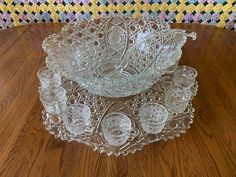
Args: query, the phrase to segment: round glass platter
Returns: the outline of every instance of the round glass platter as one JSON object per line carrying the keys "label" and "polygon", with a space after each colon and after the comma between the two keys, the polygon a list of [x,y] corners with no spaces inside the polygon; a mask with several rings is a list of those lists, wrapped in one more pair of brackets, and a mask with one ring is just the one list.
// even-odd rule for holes
{"label": "round glass platter", "polygon": [[[167,141],[175,138],[186,132],[190,127],[193,122],[194,114],[194,109],[192,106],[192,99],[197,94],[198,84],[195,80],[195,84],[191,88],[191,98],[187,107],[184,112],[176,114],[167,109],[170,115],[163,130],[159,133],[155,134],[149,134],[144,131],[140,125],[139,108],[146,103],[158,103],[164,105],[164,94],[166,89],[171,85],[173,85],[172,80],[172,75],[163,75],[159,81],[149,89],[139,94],[132,96],[120,98],[111,98],[95,95],[82,88],[76,83],[70,80],[63,78],[62,86],[66,89],[68,100],[67,105],[78,103],[86,104],[91,109],[91,132],[78,135],[74,135],[67,131],[60,115],[53,115],[43,111],[42,113],[43,123],[46,129],[57,138],[62,140],[73,141],[91,146],[93,150],[110,155],[126,155],[130,153],[133,153],[137,150],[141,150],[143,146],[155,142],[162,140]],[[132,126],[135,130],[135,135],[131,138],[128,139],[126,143],[118,147],[114,147],[110,145],[105,141],[101,132],[101,121],[106,115],[113,112],[119,112],[128,116],[132,122]]]}

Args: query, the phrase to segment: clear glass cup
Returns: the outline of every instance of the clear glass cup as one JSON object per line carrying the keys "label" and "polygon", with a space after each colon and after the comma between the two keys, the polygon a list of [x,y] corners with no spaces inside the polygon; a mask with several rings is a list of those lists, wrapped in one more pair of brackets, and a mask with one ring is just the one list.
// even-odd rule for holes
{"label": "clear glass cup", "polygon": [[45,90],[51,87],[57,87],[61,85],[61,76],[59,72],[59,71],[54,70],[56,71],[49,70],[49,68],[45,66],[45,67],[42,68],[38,70],[37,75],[39,79],[40,83],[40,91]]}
{"label": "clear glass cup", "polygon": [[62,87],[58,86],[60,87],[53,87],[47,90],[40,92],[40,100],[42,103],[44,107],[46,112],[52,114],[59,114],[63,112],[66,108],[66,103],[67,99],[66,94],[66,90]]}
{"label": "clear glass cup", "polygon": [[156,103],[147,103],[143,105],[142,105],[139,111],[140,119],[140,124],[144,131],[150,134],[156,134],[162,131],[169,116],[169,114],[165,107],[163,105]]}
{"label": "clear glass cup", "polygon": [[101,124],[101,128],[103,136],[107,143],[111,145],[112,146],[120,146],[126,143],[126,142],[130,137],[135,136],[136,132],[135,134],[134,128],[132,128],[132,124],[130,118],[125,115],[126,114],[120,113],[115,112],[110,114],[109,114],[103,118]]}
{"label": "clear glass cup", "polygon": [[67,130],[71,133],[76,135],[90,132],[91,131],[90,127],[91,119],[91,113],[90,109],[87,105],[78,103],[74,103],[76,104],[69,105],[66,111],[66,113],[62,118],[66,127]]}
{"label": "clear glass cup", "polygon": [[167,68],[166,68],[164,73],[162,74],[171,74],[177,69],[179,62],[180,61],[176,61],[174,64]]}
{"label": "clear glass cup", "polygon": [[165,92],[164,100],[165,102],[165,106],[169,108],[172,111],[176,113],[179,113],[184,112],[191,98],[191,94],[190,90],[182,87],[172,86],[169,86]]}
{"label": "clear glass cup", "polygon": [[193,86],[198,73],[197,72],[195,69],[189,66],[187,66],[183,65],[185,66],[180,66],[174,71],[173,76],[173,82],[175,86],[184,87],[189,88]]}

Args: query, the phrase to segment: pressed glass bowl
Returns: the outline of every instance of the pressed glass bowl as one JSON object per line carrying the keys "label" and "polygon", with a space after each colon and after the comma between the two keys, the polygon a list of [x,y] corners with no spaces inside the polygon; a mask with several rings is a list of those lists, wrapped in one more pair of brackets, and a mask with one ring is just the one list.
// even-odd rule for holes
{"label": "pressed glass bowl", "polygon": [[59,70],[63,76],[76,82],[82,87],[86,89],[92,93],[107,97],[123,97],[137,94],[149,88],[159,80],[160,76],[170,70],[179,60],[182,54],[181,48],[185,43],[188,36],[196,39],[196,33],[187,33],[183,30],[175,29],[170,29],[169,25],[164,22],[157,19],[150,19],[146,18],[136,19],[120,15],[113,16],[109,15],[102,18],[89,21],[81,21],[69,23],[65,25],[60,33],[51,35],[43,41],[43,48],[48,55],[46,62],[48,67],[53,70]]}

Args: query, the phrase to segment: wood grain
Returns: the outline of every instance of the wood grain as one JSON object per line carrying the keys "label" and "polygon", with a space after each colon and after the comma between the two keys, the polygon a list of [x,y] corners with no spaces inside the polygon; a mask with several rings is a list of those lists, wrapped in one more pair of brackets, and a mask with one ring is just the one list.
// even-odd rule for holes
{"label": "wood grain", "polygon": [[155,143],[144,147],[143,150],[127,156],[111,157],[92,151],[90,147],[76,143],[62,142],[52,137],[44,128],[41,121],[41,113],[42,107],[39,101],[37,92],[38,82],[36,75],[37,70],[44,65],[45,54],[41,47],[42,40],[51,33],[60,31],[62,24],[37,24],[0,31],[0,177],[7,177],[121,177],[167,177],[172,176],[193,177],[236,177],[236,66],[236,32],[229,31],[208,26],[189,24],[174,24],[173,28],[182,28],[197,32],[198,36],[196,41],[189,40],[183,49],[181,64],[186,64],[195,67],[198,71],[199,91],[194,100],[195,114],[194,123],[186,133],[172,141]]}

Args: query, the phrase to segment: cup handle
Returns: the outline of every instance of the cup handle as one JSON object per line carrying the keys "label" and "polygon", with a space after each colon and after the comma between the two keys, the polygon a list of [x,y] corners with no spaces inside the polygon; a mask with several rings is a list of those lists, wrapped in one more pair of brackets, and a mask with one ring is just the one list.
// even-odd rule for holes
{"label": "cup handle", "polygon": [[130,138],[132,138],[136,137],[139,133],[139,129],[132,127],[131,131],[130,132]]}
{"label": "cup handle", "polygon": [[93,127],[91,125],[87,125],[89,126],[86,126],[85,131],[85,133],[90,135],[91,134],[93,133]]}

